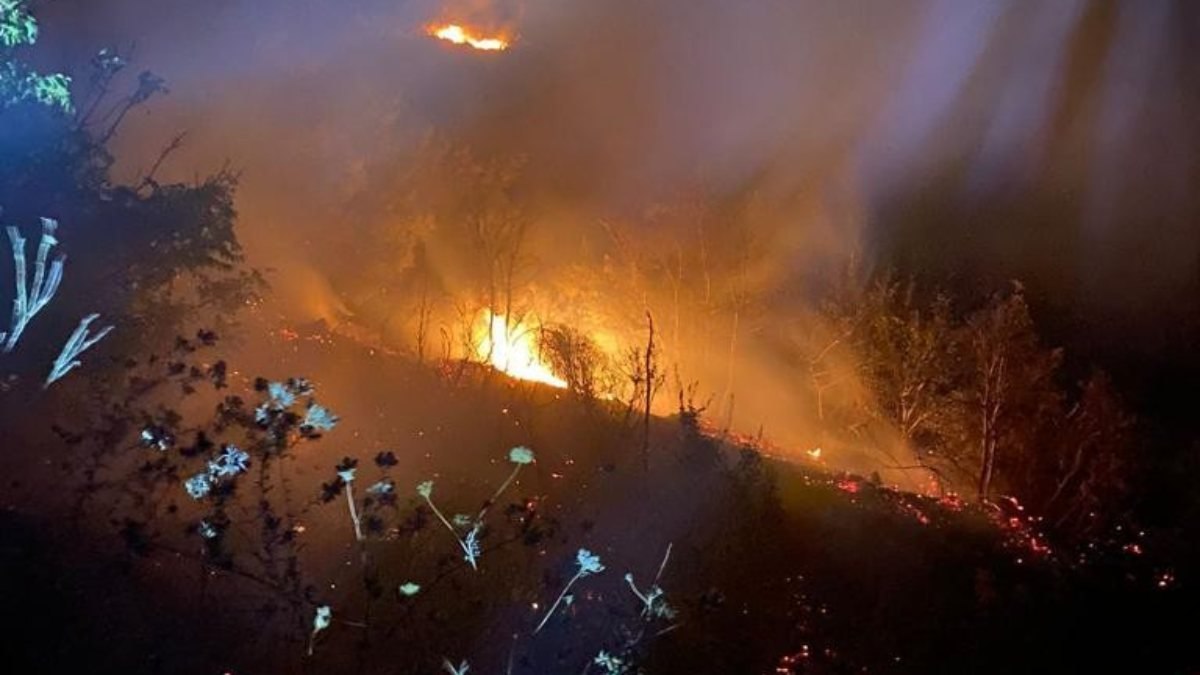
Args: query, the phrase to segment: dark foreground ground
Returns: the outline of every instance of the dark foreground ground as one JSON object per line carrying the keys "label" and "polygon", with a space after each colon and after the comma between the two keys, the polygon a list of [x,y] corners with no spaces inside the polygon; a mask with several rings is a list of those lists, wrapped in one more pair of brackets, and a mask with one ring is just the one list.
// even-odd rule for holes
{"label": "dark foreground ground", "polygon": [[[127,547],[97,501],[88,525],[72,524],[33,496],[53,484],[7,475],[0,524],[0,610],[5,615],[0,660],[11,673],[437,673],[444,657],[470,660],[472,675],[604,672],[588,664],[599,651],[631,646],[643,673],[658,675],[793,673],[1190,673],[1200,664],[1190,645],[1198,621],[1196,597],[1182,574],[1160,589],[1154,568],[1112,546],[1099,546],[1081,566],[1076,551],[1030,539],[1030,532],[967,506],[885,490],[861,478],[826,474],[773,460],[703,435],[679,418],[655,420],[650,470],[643,469],[639,440],[613,411],[498,381],[486,387],[443,387],[411,374],[396,377],[426,394],[402,406],[373,395],[374,411],[347,398],[339,403],[358,416],[389,421],[366,430],[339,429],[296,465],[299,489],[314,489],[351,445],[368,457],[381,443],[396,449],[401,497],[369,549],[382,581],[364,583],[341,500],[317,508],[311,518],[305,560],[320,601],[333,605],[336,619],[306,659],[306,618],[288,615],[235,575],[210,571],[185,555]],[[455,554],[453,542],[409,496],[412,483],[434,475],[448,513],[472,508],[507,474],[504,451],[516,442],[534,446],[539,459],[507,495],[505,513],[486,534],[481,569],[472,573]],[[669,544],[672,552],[660,582],[678,616],[647,624],[623,577],[628,570],[643,587],[654,576]],[[532,629],[572,572],[574,553],[583,546],[600,555],[608,569],[578,582],[571,602],[535,636]],[[379,365],[336,353],[324,354],[348,382],[379,377]],[[405,580],[420,581],[423,591],[407,599],[394,590]],[[283,359],[310,363],[312,344]]]}

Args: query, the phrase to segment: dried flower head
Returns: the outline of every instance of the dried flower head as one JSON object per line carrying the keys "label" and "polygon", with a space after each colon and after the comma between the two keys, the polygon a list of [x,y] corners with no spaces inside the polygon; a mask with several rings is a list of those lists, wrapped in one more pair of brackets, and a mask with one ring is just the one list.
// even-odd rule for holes
{"label": "dried flower head", "polygon": [[386,495],[394,493],[394,483],[389,479],[385,479],[377,482],[367,488],[367,493],[374,495]]}
{"label": "dried flower head", "polygon": [[419,495],[426,499],[430,499],[433,491],[434,482],[431,480],[421,482],[417,485],[416,490]]}
{"label": "dried flower head", "polygon": [[250,456],[235,445],[227,445],[217,457],[209,462],[208,471],[212,477],[228,477],[235,476],[247,470]]}
{"label": "dried flower head", "polygon": [[328,431],[333,429],[340,419],[326,408],[313,402],[307,409],[306,414],[301,426],[310,429],[317,431]]}
{"label": "dried flower head", "polygon": [[577,561],[580,576],[585,576],[601,572],[605,569],[599,557],[586,549],[579,549],[577,553]]}
{"label": "dried flower head", "polygon": [[271,382],[267,384],[267,389],[269,400],[269,405],[276,410],[283,410],[293,405],[296,399],[295,395],[287,384],[280,382]]}
{"label": "dried flower head", "polygon": [[212,486],[211,479],[207,473],[199,473],[186,480],[184,484],[185,489],[192,498],[198,500],[208,495]]}
{"label": "dried flower head", "polygon": [[593,663],[603,668],[607,675],[618,675],[626,672],[627,666],[623,660],[609,654],[602,649],[594,659]]}
{"label": "dried flower head", "polygon": [[533,451],[529,448],[524,446],[515,446],[509,452],[509,461],[515,464],[522,465],[526,465],[534,462],[535,458]]}
{"label": "dried flower head", "polygon": [[331,609],[327,604],[316,608],[313,623],[313,632],[314,634],[328,628],[331,623],[332,614]]}

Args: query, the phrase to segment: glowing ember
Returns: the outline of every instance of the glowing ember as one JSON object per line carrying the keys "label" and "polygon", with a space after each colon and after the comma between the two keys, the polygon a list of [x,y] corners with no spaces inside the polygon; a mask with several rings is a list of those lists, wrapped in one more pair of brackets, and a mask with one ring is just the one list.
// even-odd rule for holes
{"label": "glowing ember", "polygon": [[959,495],[953,492],[948,492],[938,499],[938,503],[945,509],[953,511],[961,511],[965,508],[965,503]]}
{"label": "glowing ember", "polygon": [[838,489],[850,494],[857,494],[860,490],[860,484],[856,481],[850,478],[842,478],[837,481],[836,486]]}
{"label": "glowing ember", "polygon": [[[515,378],[543,383],[560,388],[567,388],[567,382],[555,375],[551,368],[540,359],[536,331],[521,321],[511,326],[506,317],[485,310],[479,320],[476,335],[477,353],[494,367]],[[530,318],[529,323],[536,326],[536,321]]]}
{"label": "glowing ember", "polygon": [[810,450],[806,451],[809,457],[815,460],[820,460],[822,454],[822,450],[819,446]]}
{"label": "glowing ember", "polygon": [[489,51],[504,51],[510,46],[509,40],[499,36],[488,36],[480,35],[472,29],[456,24],[428,26],[428,34],[439,39],[458,45],[468,46],[478,50]]}

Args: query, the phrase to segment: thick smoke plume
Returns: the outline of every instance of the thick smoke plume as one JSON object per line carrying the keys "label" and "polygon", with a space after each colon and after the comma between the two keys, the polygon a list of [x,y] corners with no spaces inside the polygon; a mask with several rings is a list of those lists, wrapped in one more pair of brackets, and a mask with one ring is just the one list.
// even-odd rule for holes
{"label": "thick smoke plume", "polygon": [[[652,308],[682,381],[698,381],[736,427],[800,449],[817,445],[816,405],[798,384],[808,373],[800,348],[825,341],[810,319],[818,289],[848,268],[899,266],[935,278],[963,277],[979,283],[1023,277],[1046,307],[1077,307],[1062,323],[1106,320],[1113,327],[1107,347],[1133,340],[1144,353],[1174,347],[1144,308],[1174,306],[1197,293],[1197,161],[1198,65],[1184,48],[1200,14],[1186,1],[1050,2],[928,0],[815,2],[672,0],[473,2],[114,0],[58,3],[47,11],[47,31],[74,34],[60,60],[81,63],[92,46],[137,43],[137,61],[167,77],[173,92],[127,126],[117,149],[125,173],[136,176],[178,130],[189,132],[165,170],[165,178],[186,178],[230,164],[242,172],[241,233],[254,264],[274,269],[275,312],[296,323],[355,321],[396,347],[413,348],[414,288],[434,288],[440,301],[431,321],[444,327],[460,320],[454,300],[480,291],[480,259],[472,254],[462,226],[479,207],[510,209],[528,225],[515,276],[520,302],[546,320],[572,322],[617,345],[637,344],[645,307]],[[429,39],[423,27],[435,19],[467,22],[512,32],[514,48],[483,55]],[[418,263],[431,269],[425,286],[411,280]],[[862,396],[849,378],[837,396]]]}

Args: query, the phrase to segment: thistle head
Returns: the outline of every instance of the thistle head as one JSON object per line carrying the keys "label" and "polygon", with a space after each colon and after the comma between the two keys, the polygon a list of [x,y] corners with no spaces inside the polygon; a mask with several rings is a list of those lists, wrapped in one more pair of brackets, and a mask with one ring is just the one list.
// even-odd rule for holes
{"label": "thistle head", "polygon": [[387,479],[379,481],[372,485],[367,490],[368,493],[374,495],[387,495],[394,492],[394,485],[391,480]]}
{"label": "thistle head", "polygon": [[313,623],[313,634],[325,629],[330,625],[332,616],[331,608],[327,605],[316,607]]}
{"label": "thistle head", "polygon": [[600,666],[609,675],[615,675],[626,672],[626,665],[623,660],[602,650],[598,654],[593,660],[593,664]]}
{"label": "thistle head", "polygon": [[271,407],[277,410],[281,410],[289,407],[295,403],[296,397],[285,383],[279,382],[271,382],[266,385]]}
{"label": "thistle head", "polygon": [[426,499],[430,499],[433,491],[434,482],[431,480],[420,482],[416,487],[417,494]]}
{"label": "thistle head", "polygon": [[212,485],[211,479],[208,473],[198,473],[185,481],[184,484],[185,489],[192,498],[198,500],[208,495],[211,489]]}
{"label": "thistle head", "polygon": [[586,549],[579,549],[577,553],[577,563],[579,567],[579,575],[585,576],[603,571],[605,568],[601,562],[600,557],[592,553]]}
{"label": "thistle head", "polygon": [[344,457],[342,461],[335,466],[335,470],[337,474],[342,482],[348,484],[355,480],[356,467],[358,463],[357,459],[349,457]]}
{"label": "thistle head", "polygon": [[335,427],[339,420],[339,418],[326,408],[320,405],[314,403],[307,408],[306,415],[300,426],[318,431],[330,431]]}
{"label": "thistle head", "polygon": [[211,476],[216,477],[228,477],[235,476],[247,470],[250,458],[249,454],[234,445],[226,445],[222,453],[208,463],[208,469]]}
{"label": "thistle head", "polygon": [[523,446],[517,446],[510,449],[508,457],[510,462],[519,465],[525,465],[533,463],[535,459],[534,453],[530,448]]}

